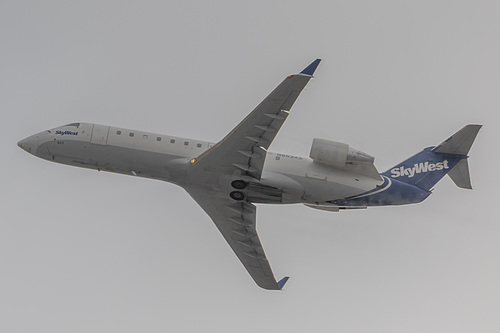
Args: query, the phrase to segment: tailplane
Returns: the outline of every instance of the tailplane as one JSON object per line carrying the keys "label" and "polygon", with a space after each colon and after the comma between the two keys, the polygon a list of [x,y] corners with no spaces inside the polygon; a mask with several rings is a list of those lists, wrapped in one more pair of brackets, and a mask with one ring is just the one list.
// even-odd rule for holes
{"label": "tailplane", "polygon": [[442,143],[435,147],[430,147],[404,161],[398,165],[383,173],[382,175],[420,188],[428,191],[440,180],[447,174],[448,174],[458,187],[471,189],[469,170],[467,159],[467,155],[482,125],[467,125]]}

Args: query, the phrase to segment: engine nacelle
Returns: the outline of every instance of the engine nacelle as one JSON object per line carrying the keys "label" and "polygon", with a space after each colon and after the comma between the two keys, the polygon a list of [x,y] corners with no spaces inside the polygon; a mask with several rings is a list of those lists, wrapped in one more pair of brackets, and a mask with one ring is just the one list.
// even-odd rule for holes
{"label": "engine nacelle", "polygon": [[334,167],[341,168],[347,165],[354,165],[373,164],[374,160],[374,157],[350,147],[346,144],[328,140],[315,138],[311,147],[310,156],[315,162],[322,163]]}

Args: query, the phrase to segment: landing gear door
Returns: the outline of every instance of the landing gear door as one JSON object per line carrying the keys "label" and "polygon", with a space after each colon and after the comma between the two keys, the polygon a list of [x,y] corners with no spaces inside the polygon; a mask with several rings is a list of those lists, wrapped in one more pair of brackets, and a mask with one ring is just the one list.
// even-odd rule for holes
{"label": "landing gear door", "polygon": [[109,126],[94,124],[91,139],[91,143],[95,144],[106,145],[107,143],[108,136],[109,130]]}

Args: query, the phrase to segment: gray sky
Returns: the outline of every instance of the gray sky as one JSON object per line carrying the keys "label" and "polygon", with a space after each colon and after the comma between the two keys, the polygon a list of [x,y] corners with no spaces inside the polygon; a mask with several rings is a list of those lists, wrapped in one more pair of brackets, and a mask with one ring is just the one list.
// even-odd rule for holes
{"label": "gray sky", "polygon": [[[500,250],[497,199],[500,131],[498,111],[500,104],[500,5],[499,1],[265,1],[243,3],[236,1],[143,1],[132,4],[121,1],[1,1],[0,6],[0,108],[3,119],[0,205],[3,217],[0,223],[0,332],[271,332],[498,332],[500,328]],[[276,277],[292,276],[282,293],[258,289],[208,217],[182,189],[166,183],[58,165],[31,156],[15,146],[17,141],[36,132],[74,121],[101,123],[217,142],[256,106],[286,75],[300,71],[318,56],[323,59],[313,79],[299,98],[271,150],[306,156],[314,136],[344,142],[376,157],[376,166],[382,172],[426,146],[437,144],[468,123],[485,124],[469,154],[474,191],[460,190],[447,178],[437,185],[432,197],[420,205],[336,213],[321,212],[301,206],[258,206],[258,230]]]}

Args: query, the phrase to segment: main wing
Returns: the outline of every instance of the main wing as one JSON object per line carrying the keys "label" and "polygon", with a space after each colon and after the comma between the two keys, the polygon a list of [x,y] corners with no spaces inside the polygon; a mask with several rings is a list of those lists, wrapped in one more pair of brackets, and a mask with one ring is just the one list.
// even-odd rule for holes
{"label": "main wing", "polygon": [[270,94],[242,121],[224,138],[192,162],[197,170],[202,168],[208,171],[216,171],[227,172],[235,168],[256,179],[260,179],[266,155],[267,150],[287,117],[290,110],[301,92],[308,83],[321,60],[317,59],[299,74],[289,76]]}
{"label": "main wing", "polygon": [[196,189],[187,190],[191,196],[212,219],[223,236],[256,283],[256,284],[265,289],[272,290],[280,290],[289,277],[286,277],[277,283],[274,276],[259,239],[256,229],[256,208],[253,204],[243,201],[238,202],[228,197],[220,197],[210,192]]}
{"label": "main wing", "polygon": [[246,181],[250,179],[260,180],[262,173],[267,150],[287,117],[290,109],[310,79],[319,64],[321,59],[317,59],[299,74],[289,76],[222,140],[197,158],[191,160],[191,166],[188,170],[185,189],[201,207],[212,219],[228,243],[254,280],[259,286],[265,289],[277,290],[281,289],[289,277],[276,281],[259,239],[256,228],[256,207],[245,198],[241,197],[236,200],[229,195],[232,190],[231,181],[235,179],[242,179]]}

